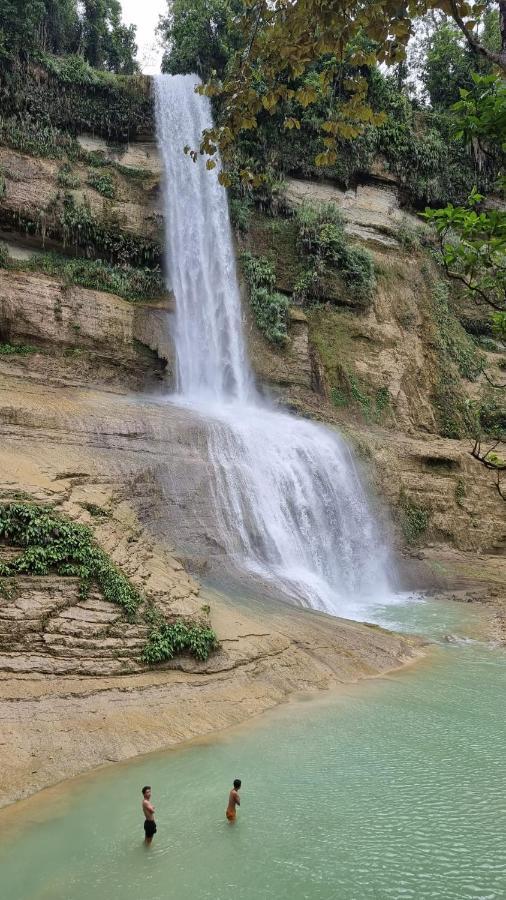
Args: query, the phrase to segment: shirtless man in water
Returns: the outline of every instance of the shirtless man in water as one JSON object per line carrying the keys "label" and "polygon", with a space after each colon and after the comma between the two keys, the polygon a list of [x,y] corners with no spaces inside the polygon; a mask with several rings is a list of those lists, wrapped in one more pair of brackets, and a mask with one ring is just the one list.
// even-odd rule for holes
{"label": "shirtless man in water", "polygon": [[235,779],[233,783],[233,788],[230,792],[228,806],[226,812],[226,816],[229,822],[232,823],[236,821],[236,806],[240,806],[239,790],[242,783],[240,779]]}
{"label": "shirtless man in water", "polygon": [[144,824],[145,838],[145,843],[150,844],[154,835],[157,830],[157,828],[154,817],[155,808],[151,803],[151,786],[146,786],[142,788],[143,801],[142,799],[142,808],[145,818]]}

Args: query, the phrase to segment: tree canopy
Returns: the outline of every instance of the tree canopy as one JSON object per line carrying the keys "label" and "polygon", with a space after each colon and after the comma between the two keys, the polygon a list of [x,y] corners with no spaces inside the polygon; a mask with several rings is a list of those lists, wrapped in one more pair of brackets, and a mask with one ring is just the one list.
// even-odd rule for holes
{"label": "tree canopy", "polygon": [[[476,302],[491,309],[496,332],[502,337],[506,337],[506,212],[494,203],[484,203],[485,197],[473,188],[465,205],[455,207],[452,203],[441,209],[428,209],[424,216],[436,226],[440,241],[441,259],[448,276],[464,285]],[[506,181],[506,173],[503,166],[506,149],[506,82],[494,75],[484,76],[473,74],[471,88],[460,90],[461,99],[454,106],[459,133],[485,157],[495,157],[498,167],[497,192],[503,191]]]}
{"label": "tree canopy", "polygon": [[92,66],[123,74],[130,74],[137,70],[135,36],[135,26],[126,26],[121,19],[121,3],[117,0],[32,0],[0,0],[0,64],[24,60],[35,54],[50,53],[57,55],[81,54]]}
{"label": "tree canopy", "polygon": [[236,18],[243,8],[241,0],[175,0],[169,3],[167,16],[161,17],[158,32],[167,48],[162,61],[162,71],[172,74],[184,74],[195,72],[204,79],[208,79],[213,72],[223,77],[232,54],[240,45],[240,36]]}
{"label": "tree canopy", "polygon": [[[200,52],[218,47],[219,19],[230,15],[236,47],[223,67],[221,58],[202,90],[209,95],[220,98],[220,116],[217,125],[204,134],[201,149],[212,156],[217,147],[225,154],[230,151],[240,133],[256,128],[263,110],[274,115],[288,100],[297,111],[285,117],[284,128],[294,130],[300,128],[300,112],[325,98],[328,102],[330,113],[321,123],[323,150],[319,155],[319,165],[331,165],[336,159],[336,138],[352,139],[358,136],[366,125],[378,123],[382,119],[368,101],[367,68],[379,64],[401,67],[406,57],[406,48],[418,19],[433,10],[440,10],[452,18],[455,30],[460,32],[475,55],[506,70],[506,2],[499,2],[501,43],[497,49],[483,41],[482,18],[487,9],[487,4],[460,0],[338,0],[327,4],[317,0],[243,0],[239,10],[228,0],[212,0],[220,10],[218,18],[208,17],[207,28],[197,27],[194,39],[199,46],[198,58],[210,64],[213,53]],[[175,36],[184,37],[183,45],[188,49],[191,42],[189,7],[198,12],[199,2],[186,3],[176,0],[167,21],[166,35],[171,45],[165,61],[166,71],[181,71],[186,62],[176,46]],[[456,53],[447,33],[447,52],[460,67],[462,61]],[[322,59],[326,62],[315,74],[315,64]],[[338,95],[339,103],[331,103]]]}

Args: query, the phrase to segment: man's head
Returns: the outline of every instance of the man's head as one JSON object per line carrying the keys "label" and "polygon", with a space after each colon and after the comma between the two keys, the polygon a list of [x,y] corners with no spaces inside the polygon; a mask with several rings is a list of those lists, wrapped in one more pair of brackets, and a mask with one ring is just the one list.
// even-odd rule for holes
{"label": "man's head", "polygon": [[149,800],[151,796],[151,786],[144,786],[142,789],[142,794],[144,798],[144,799]]}
{"label": "man's head", "polygon": [[240,779],[235,779],[233,783],[234,788],[235,790],[239,790],[241,787],[242,782],[241,781]]}

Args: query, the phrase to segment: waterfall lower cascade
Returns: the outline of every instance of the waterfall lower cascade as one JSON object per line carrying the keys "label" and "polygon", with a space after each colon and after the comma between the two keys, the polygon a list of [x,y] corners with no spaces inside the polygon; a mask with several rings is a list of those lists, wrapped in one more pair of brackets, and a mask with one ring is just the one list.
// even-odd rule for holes
{"label": "waterfall lower cascade", "polygon": [[167,260],[170,285],[176,299],[175,336],[177,359],[177,396],[171,399],[196,411],[206,422],[210,471],[221,539],[235,565],[274,583],[285,593],[304,605],[338,615],[362,617],[370,606],[385,602],[391,594],[387,574],[387,555],[348,446],[334,431],[270,408],[256,391],[247,356],[226,191],[218,182],[216,171],[207,171],[204,156],[193,162],[183,148],[198,148],[202,130],[213,125],[209,100],[195,93],[198,76],[158,76],[156,80],[156,113],[158,140],[164,163]]}

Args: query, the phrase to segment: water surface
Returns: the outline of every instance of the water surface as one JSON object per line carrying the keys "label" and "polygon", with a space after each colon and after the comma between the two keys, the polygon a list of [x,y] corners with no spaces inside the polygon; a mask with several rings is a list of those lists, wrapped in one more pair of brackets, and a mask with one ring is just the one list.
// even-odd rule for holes
{"label": "water surface", "polygon": [[[0,819],[2,895],[11,900],[137,900],[145,896],[155,900],[233,900],[388,900],[437,898],[441,900],[502,900],[506,895],[504,698],[506,690],[506,656],[501,649],[464,638],[462,643],[441,644],[428,660],[398,675],[348,687],[321,701],[288,705],[213,742],[141,759],[81,780],[6,811]],[[402,628],[411,622],[437,636],[463,633],[462,615],[468,608],[421,603],[384,611]],[[159,830],[151,849],[143,847],[140,787],[152,783]],[[224,813],[229,784],[235,776],[243,777],[243,802],[235,827],[227,824]]]}

